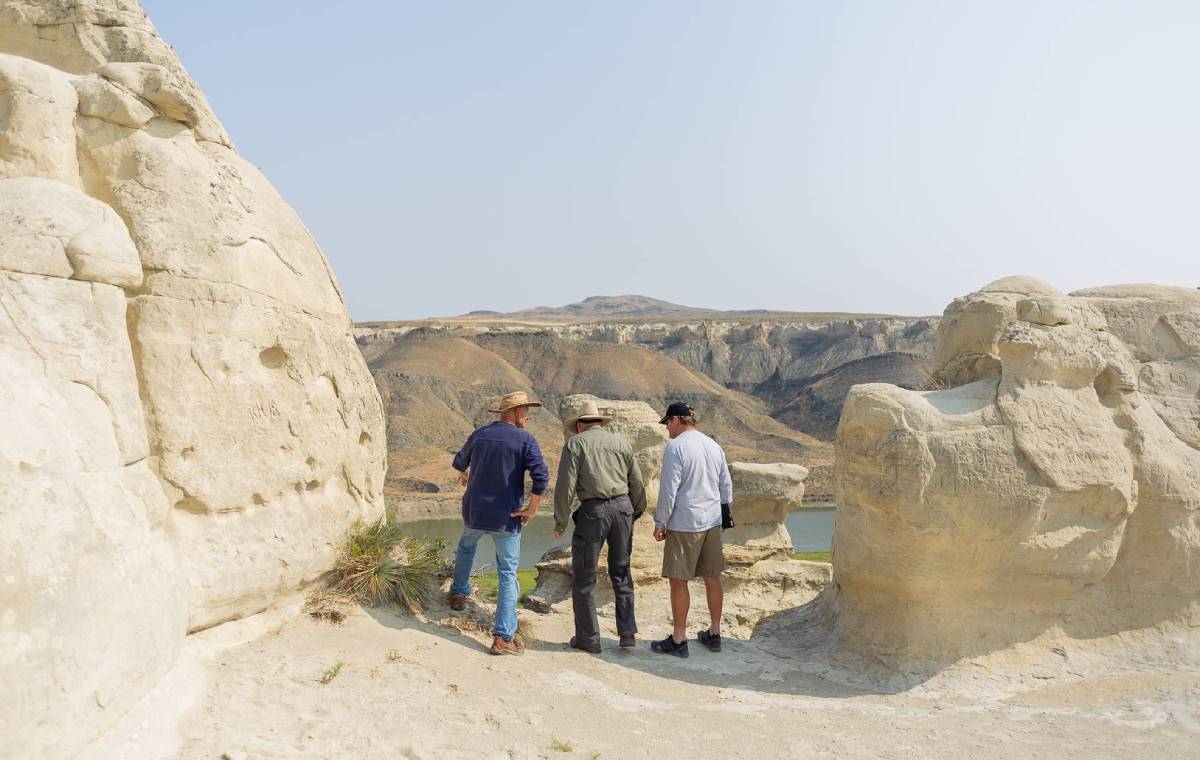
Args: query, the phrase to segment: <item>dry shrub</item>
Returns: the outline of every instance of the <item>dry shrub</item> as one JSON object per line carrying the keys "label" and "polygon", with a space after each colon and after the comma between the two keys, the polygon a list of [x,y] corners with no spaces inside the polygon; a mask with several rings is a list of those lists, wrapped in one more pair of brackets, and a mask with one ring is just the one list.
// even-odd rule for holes
{"label": "dry shrub", "polygon": [[343,595],[334,592],[327,588],[322,588],[311,594],[305,601],[304,612],[317,619],[334,624],[341,624],[345,620],[347,608],[352,602]]}
{"label": "dry shrub", "polygon": [[382,518],[372,524],[356,523],[348,532],[340,547],[325,589],[309,598],[310,614],[321,617],[317,610],[337,607],[335,599],[375,607],[388,604],[400,604],[414,614],[420,613],[437,591],[447,564],[440,556],[438,543],[429,539],[409,536],[395,523]]}
{"label": "dry shrub", "polygon": [[[443,624],[447,624],[465,633],[475,633],[490,636],[494,623],[492,617],[475,617],[467,615],[465,616],[455,616],[442,621]],[[523,649],[529,649],[536,641],[532,634],[528,623],[518,616],[518,626],[513,638]]]}
{"label": "dry shrub", "polygon": [[950,384],[939,376],[932,370],[926,367],[922,367],[921,370],[924,380],[921,387],[917,388],[918,391],[929,391],[946,390],[950,388]]}

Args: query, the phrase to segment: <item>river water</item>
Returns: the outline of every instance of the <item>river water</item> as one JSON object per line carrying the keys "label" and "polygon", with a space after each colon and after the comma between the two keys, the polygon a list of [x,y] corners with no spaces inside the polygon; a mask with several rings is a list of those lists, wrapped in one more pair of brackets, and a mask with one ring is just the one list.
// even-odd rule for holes
{"label": "river water", "polygon": [[[786,524],[797,551],[829,551],[831,544],[835,510],[832,506],[798,509],[788,516]],[[520,568],[531,568],[552,547],[569,544],[569,532],[561,539],[556,541],[553,537],[553,520],[550,515],[536,517],[522,532]],[[452,556],[462,529],[461,518],[444,518],[406,522],[404,527],[411,535],[442,539],[446,542],[448,555]],[[492,553],[490,542],[485,538],[477,559],[477,565],[487,562]]]}

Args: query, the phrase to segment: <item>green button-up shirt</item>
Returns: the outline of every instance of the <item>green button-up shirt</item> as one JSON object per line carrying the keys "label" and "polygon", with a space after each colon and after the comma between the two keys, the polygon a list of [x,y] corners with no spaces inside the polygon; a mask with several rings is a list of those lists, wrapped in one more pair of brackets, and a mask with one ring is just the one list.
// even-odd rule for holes
{"label": "green button-up shirt", "polygon": [[594,426],[568,439],[562,451],[554,495],[554,512],[557,530],[565,530],[572,512],[578,502],[592,498],[608,499],[627,494],[633,505],[635,519],[646,511],[646,496],[643,481],[631,445],[623,439],[599,426]]}

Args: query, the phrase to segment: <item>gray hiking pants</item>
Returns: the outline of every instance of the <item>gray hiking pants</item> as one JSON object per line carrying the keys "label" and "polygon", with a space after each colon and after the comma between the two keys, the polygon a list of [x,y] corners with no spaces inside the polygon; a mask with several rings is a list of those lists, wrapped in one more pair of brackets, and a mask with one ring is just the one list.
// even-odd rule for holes
{"label": "gray hiking pants", "polygon": [[633,506],[627,494],[609,499],[586,499],[573,515],[575,524],[572,540],[572,599],[577,645],[588,647],[598,644],[600,639],[598,621],[594,596],[600,551],[606,542],[608,546],[608,574],[614,590],[617,629],[620,636],[632,635],[638,632],[634,615],[634,592],[630,566],[633,537]]}

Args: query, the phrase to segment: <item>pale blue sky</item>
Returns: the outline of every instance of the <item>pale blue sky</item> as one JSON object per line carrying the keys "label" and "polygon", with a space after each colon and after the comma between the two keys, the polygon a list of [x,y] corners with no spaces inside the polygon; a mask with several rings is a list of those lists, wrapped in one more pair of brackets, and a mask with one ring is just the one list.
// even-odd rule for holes
{"label": "pale blue sky", "polygon": [[919,2],[430,2],[299,0],[143,0],[152,18],[209,98],[245,157],[260,166],[312,229],[333,264],[354,319],[396,319],[561,304],[598,294],[638,293],[706,307],[938,313],[950,299],[1006,274],[1033,273],[1066,290],[1118,281],[1200,285],[1200,2]]}

